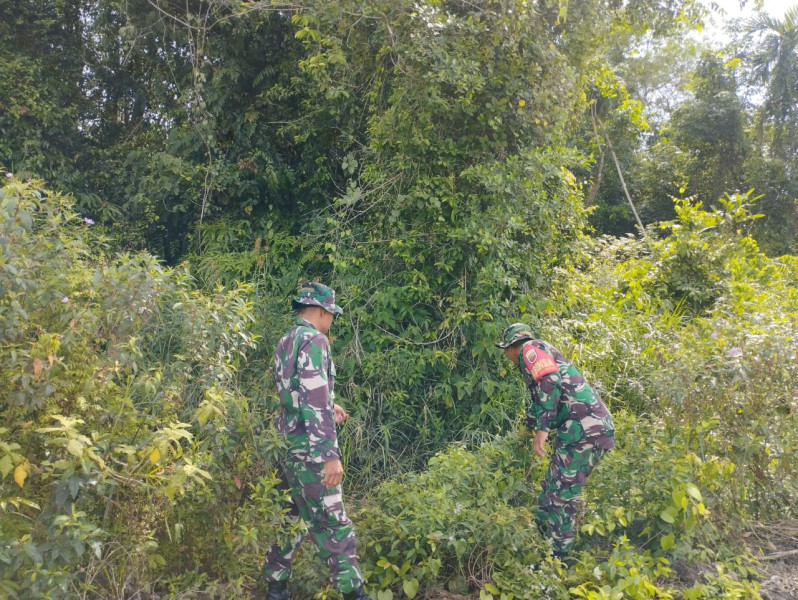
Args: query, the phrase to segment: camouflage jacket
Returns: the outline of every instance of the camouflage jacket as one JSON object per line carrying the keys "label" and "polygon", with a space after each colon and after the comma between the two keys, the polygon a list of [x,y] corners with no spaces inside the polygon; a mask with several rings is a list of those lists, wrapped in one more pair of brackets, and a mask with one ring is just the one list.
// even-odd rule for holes
{"label": "camouflage jacket", "polygon": [[286,437],[291,457],[306,461],[320,463],[340,458],[334,414],[334,394],[333,390],[335,371],[327,337],[306,320],[297,318],[292,329],[279,340],[274,357],[274,371],[280,407],[276,422],[278,431]]}
{"label": "camouflage jacket", "polygon": [[610,449],[615,429],[610,411],[597,394],[587,383],[577,368],[567,361],[563,354],[549,343],[541,340],[531,340],[522,344],[519,356],[519,367],[531,395],[531,403],[527,411],[526,428],[548,432],[556,430],[559,443],[563,445],[575,443],[588,438],[606,437]]}

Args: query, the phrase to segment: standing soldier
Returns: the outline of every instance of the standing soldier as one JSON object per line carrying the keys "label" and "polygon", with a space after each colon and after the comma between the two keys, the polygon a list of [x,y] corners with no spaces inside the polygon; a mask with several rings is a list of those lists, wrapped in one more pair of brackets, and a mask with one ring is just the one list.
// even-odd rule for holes
{"label": "standing soldier", "polygon": [[579,496],[583,486],[594,468],[608,451],[614,448],[614,427],[612,417],[607,407],[578,371],[561,352],[547,342],[535,339],[529,326],[522,323],[514,323],[506,328],[496,346],[503,349],[505,356],[519,368],[531,395],[531,402],[527,411],[525,423],[526,430],[535,431],[533,446],[535,455],[546,457],[545,443],[551,431],[557,431],[553,455],[543,482],[536,518],[538,524],[551,538],[554,555],[563,560],[573,547],[575,538],[575,519]]}
{"label": "standing soldier", "polygon": [[335,370],[326,335],[336,316],[343,312],[335,303],[335,291],[321,283],[310,282],[302,285],[291,305],[298,314],[293,327],[279,342],[275,354],[275,379],[281,407],[275,424],[287,443],[287,454],[283,459],[281,476],[290,493],[292,502],[290,517],[294,520],[302,519],[307,528],[284,545],[272,545],[267,554],[262,577],[268,584],[267,600],[289,600],[287,584],[291,574],[292,559],[308,532],[317,546],[321,557],[329,565],[331,583],[340,590],[346,600],[369,600],[363,589],[363,579],[357,563],[354,527],[344,511],[341,484],[343,473],[337,439],[336,425],[344,422],[349,416],[334,401],[333,389]]}

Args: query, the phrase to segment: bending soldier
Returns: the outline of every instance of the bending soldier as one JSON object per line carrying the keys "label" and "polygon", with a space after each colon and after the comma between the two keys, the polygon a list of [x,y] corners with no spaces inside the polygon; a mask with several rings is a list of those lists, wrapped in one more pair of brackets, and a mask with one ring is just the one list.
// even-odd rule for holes
{"label": "bending soldier", "polygon": [[609,450],[614,449],[614,427],[611,413],[595,391],[589,386],[581,374],[560,351],[547,342],[534,338],[530,327],[522,323],[514,323],[506,328],[496,346],[503,349],[505,356],[519,368],[531,395],[531,401],[526,415],[525,428],[535,432],[533,445],[534,451],[540,457],[546,457],[545,443],[551,433],[556,432],[553,453],[544,479],[536,513],[538,524],[551,538],[554,555],[563,560],[573,547],[575,538],[575,518],[581,489],[594,468]]}

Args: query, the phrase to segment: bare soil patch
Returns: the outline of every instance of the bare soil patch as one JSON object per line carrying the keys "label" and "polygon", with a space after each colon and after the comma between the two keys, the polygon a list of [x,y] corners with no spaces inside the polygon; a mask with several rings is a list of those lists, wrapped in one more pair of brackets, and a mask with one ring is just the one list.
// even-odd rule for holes
{"label": "bare soil patch", "polygon": [[759,525],[746,535],[746,542],[753,555],[758,556],[761,562],[761,594],[764,600],[798,600],[798,521],[764,525]]}

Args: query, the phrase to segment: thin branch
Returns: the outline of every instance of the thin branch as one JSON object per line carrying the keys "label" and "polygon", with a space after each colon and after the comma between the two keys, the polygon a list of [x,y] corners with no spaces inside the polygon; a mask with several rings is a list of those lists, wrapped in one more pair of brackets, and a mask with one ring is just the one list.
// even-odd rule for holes
{"label": "thin branch", "polygon": [[783,551],[761,557],[763,561],[764,560],[775,560],[791,556],[798,555],[798,549],[792,549],[794,550]]}
{"label": "thin branch", "polygon": [[588,205],[592,204],[596,197],[603,179],[605,158],[606,154],[602,146],[596,123],[597,118],[596,111],[596,103],[594,102],[591,106],[591,118],[595,137],[600,157],[598,168],[597,176],[590,188],[586,201]]}
{"label": "thin branch", "polygon": [[166,11],[159,6],[159,3],[153,0],[148,0],[149,4],[164,16],[175,21],[181,25],[192,30],[193,26],[176,16]]}
{"label": "thin branch", "polygon": [[639,217],[627,188],[623,175],[621,167],[609,137],[603,124],[600,119],[597,119],[599,125],[602,131],[603,135],[614,161],[619,178],[624,192],[632,211],[643,238],[646,238],[646,231]]}

